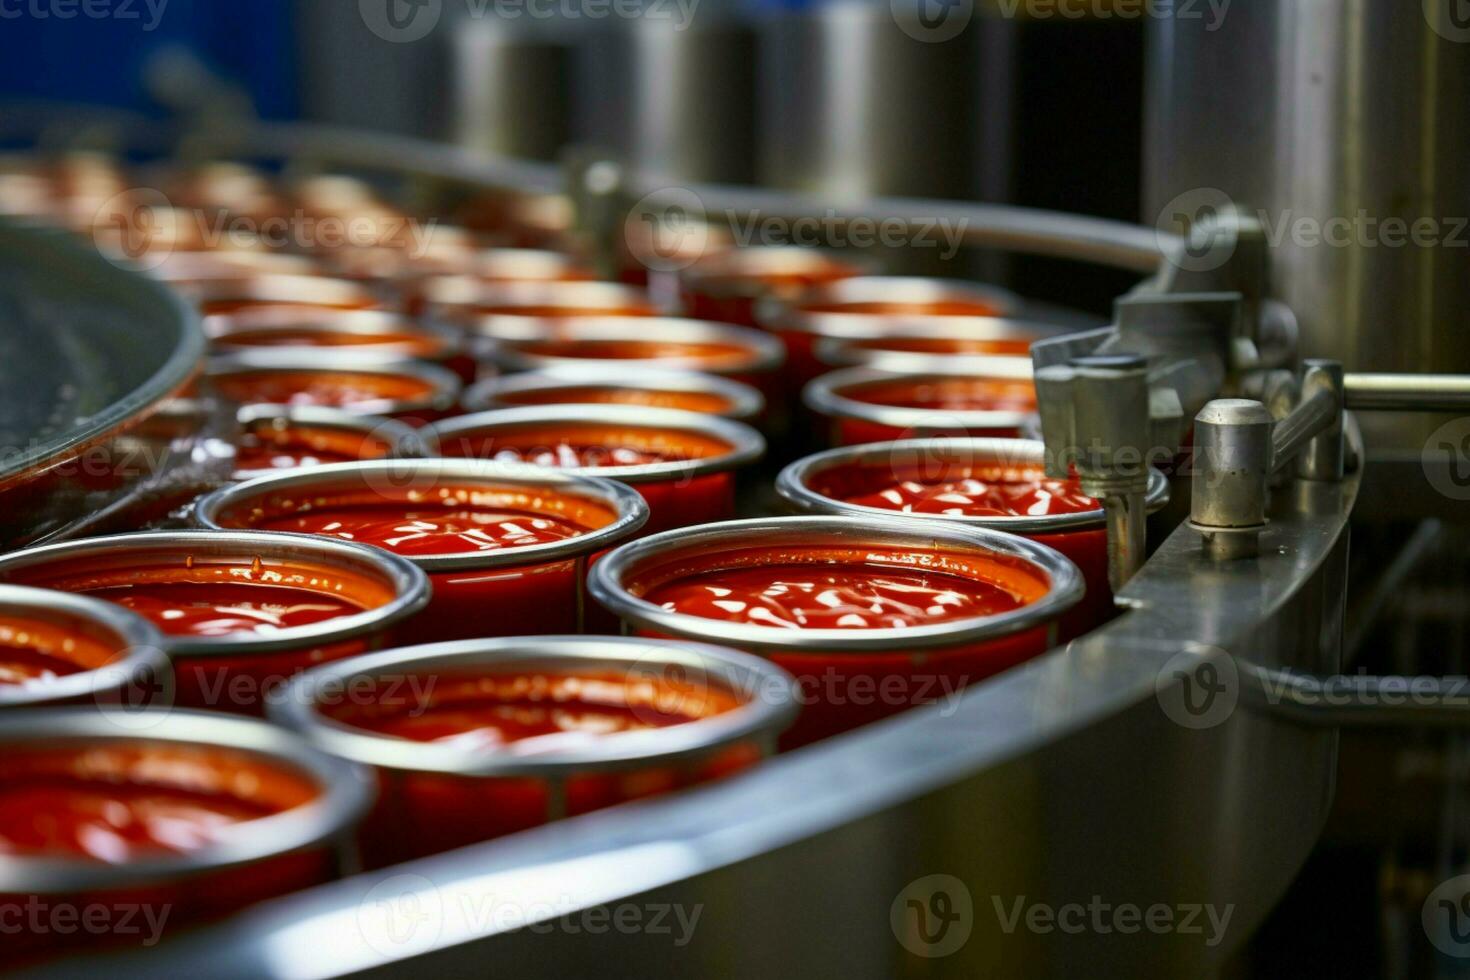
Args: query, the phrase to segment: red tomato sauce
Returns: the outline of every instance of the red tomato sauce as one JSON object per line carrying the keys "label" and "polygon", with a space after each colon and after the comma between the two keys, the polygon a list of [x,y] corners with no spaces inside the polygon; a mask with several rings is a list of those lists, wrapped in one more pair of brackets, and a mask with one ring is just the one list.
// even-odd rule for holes
{"label": "red tomato sauce", "polygon": [[849,346],[857,349],[876,351],[887,351],[942,355],[946,354],[961,355],[984,354],[1022,355],[1029,353],[1031,341],[1027,339],[1013,338],[995,338],[991,339],[956,337],[938,338],[934,337],[914,338],[891,336],[876,339],[852,341]]}
{"label": "red tomato sauce", "polygon": [[731,402],[722,396],[702,392],[643,388],[584,386],[501,392],[495,397],[502,403],[514,405],[577,404],[621,404],[686,410],[709,414],[720,414],[729,410]]}
{"label": "red tomato sauce", "polygon": [[899,553],[863,549],[846,552],[829,548],[734,552],[712,556],[711,567],[653,573],[654,582],[638,590],[644,599],[667,610],[688,615],[783,629],[866,629],[910,627],[997,614],[1028,604],[1046,594],[1047,584],[1018,567],[1001,561],[966,559],[915,562]]}
{"label": "red tomato sauce", "polygon": [[303,466],[386,458],[391,448],[382,441],[358,432],[294,425],[283,428],[262,425],[244,433],[237,442],[235,472],[294,468]]}
{"label": "red tomato sauce", "polygon": [[471,554],[546,543],[577,536],[610,524],[617,517],[610,508],[591,500],[544,489],[441,487],[412,499],[388,501],[380,494],[369,491],[313,496],[304,508],[300,499],[267,500],[220,514],[221,525],[317,534],[370,544],[409,557],[443,554]]}
{"label": "red tomato sauce", "polygon": [[750,359],[750,352],[747,348],[734,344],[640,340],[546,340],[517,343],[513,346],[525,353],[539,357],[571,359],[622,360],[628,359],[696,361],[708,366],[717,367],[739,364]]}
{"label": "red tomato sauce", "polygon": [[239,753],[158,746],[101,746],[76,749],[17,751],[0,760],[0,854],[81,858],[119,864],[168,853],[185,853],[202,848],[227,835],[231,827],[301,805],[318,794],[306,779]]}
{"label": "red tomato sauce", "polygon": [[927,316],[994,316],[1004,312],[1003,308],[995,304],[979,300],[906,301],[853,301],[802,303],[799,308],[805,312],[824,313],[859,314],[886,316],[918,315]]}
{"label": "red tomato sauce", "polygon": [[636,465],[656,462],[696,460],[720,456],[733,448],[722,440],[686,431],[586,423],[556,423],[541,425],[520,425],[502,430],[483,430],[441,439],[440,450],[446,456],[529,462],[544,466],[563,468]]}
{"label": "red tomato sauce", "polygon": [[924,377],[895,379],[864,383],[836,392],[841,396],[855,401],[885,406],[941,411],[996,411],[1029,412],[1036,410],[1036,398],[1033,383],[1027,380],[957,377]]}
{"label": "red tomato sauce", "polygon": [[650,679],[630,679],[614,675],[598,676],[528,673],[440,679],[425,706],[400,697],[385,703],[355,703],[328,712],[337,721],[383,735],[418,741],[447,743],[488,752],[516,743],[537,740],[537,749],[570,748],[591,739],[688,723],[728,711],[738,704],[731,695],[702,686],[675,686]]}
{"label": "red tomato sauce", "polygon": [[363,348],[410,357],[433,358],[441,353],[443,345],[433,338],[406,332],[386,332],[360,333],[305,326],[298,328],[234,330],[212,341],[216,347],[344,347]]}
{"label": "red tomato sauce", "polygon": [[81,633],[55,624],[22,617],[0,617],[0,686],[32,684],[101,667],[115,659],[117,654],[113,648]]}
{"label": "red tomato sauce", "polygon": [[88,592],[94,597],[109,601],[140,614],[171,635],[224,636],[252,633],[269,633],[355,614],[365,610],[362,606],[313,590],[253,584],[214,583],[210,584],[153,582],[104,588]]}
{"label": "red tomato sauce", "polygon": [[[912,467],[913,472],[903,472],[903,467],[856,465],[840,467],[814,475],[811,487],[823,495],[857,505],[911,513],[947,516],[1008,517],[1032,517],[1093,511],[1100,506],[1096,500],[1082,493],[1077,479],[1050,479],[1038,468],[988,464],[936,463]],[[941,471],[934,474],[919,472],[922,467]]]}
{"label": "red tomato sauce", "polygon": [[243,404],[317,405],[331,407],[351,407],[379,401],[398,402],[421,400],[433,395],[434,387],[428,382],[405,376],[325,371],[269,371],[265,372],[242,372],[213,378],[214,387],[224,398]]}

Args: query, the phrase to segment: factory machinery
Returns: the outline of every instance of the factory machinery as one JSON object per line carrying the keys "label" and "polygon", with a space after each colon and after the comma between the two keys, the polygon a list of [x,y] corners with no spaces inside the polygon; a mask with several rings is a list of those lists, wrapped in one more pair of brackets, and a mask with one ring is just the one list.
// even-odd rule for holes
{"label": "factory machinery", "polygon": [[[1453,677],[1398,678],[1359,672],[1343,660],[1366,627],[1348,602],[1403,587],[1405,557],[1350,574],[1349,523],[1454,516],[1459,444],[1435,416],[1470,407],[1470,375],[1429,371],[1462,367],[1451,301],[1467,277],[1448,284],[1435,258],[1306,249],[1272,239],[1266,179],[1207,172],[1211,149],[1239,108],[1217,90],[1253,61],[1171,24],[1155,52],[1153,163],[1164,170],[1149,191],[1184,214],[1165,231],[1061,213],[951,201],[870,198],[848,205],[801,193],[661,181],[592,154],[558,166],[496,158],[417,141],[298,125],[199,130],[142,149],[373,176],[428,214],[486,190],[559,202],[568,230],[610,269],[630,213],[663,229],[736,216],[954,222],[969,246],[1094,263],[1139,276],[1105,323],[1034,344],[1032,354],[1046,467],[1055,476],[1073,471],[1106,508],[1110,576],[1122,614],[1101,628],[969,689],[951,710],[919,709],[766,761],[739,778],[570,820],[277,899],[158,948],[66,960],[54,975],[477,976],[1210,976],[1225,971],[1302,869],[1332,809],[1342,733],[1368,727],[1462,727],[1470,717]],[[0,233],[2,287],[22,340],[3,359],[5,406],[48,435],[6,466],[6,540],[44,523],[57,538],[90,530],[116,505],[190,484],[190,450],[158,453],[159,465],[102,507],[64,487],[12,481],[112,435],[127,418],[156,408],[193,370],[202,352],[193,313],[161,287],[51,233],[12,226]],[[1276,31],[1275,182],[1295,186],[1318,158],[1283,145],[1370,145],[1388,113],[1352,114],[1318,93],[1328,133],[1288,141],[1291,82],[1318,68],[1345,90],[1371,72],[1320,38],[1281,34],[1314,16],[1267,3],[1236,18],[1234,31]],[[1417,166],[1318,175],[1339,204],[1413,182],[1432,209],[1464,189],[1435,179],[1466,137],[1433,84],[1403,78],[1427,107],[1414,122],[1394,119],[1393,146],[1418,146]],[[581,910],[626,906],[698,914],[691,930],[567,928]],[[56,381],[107,394],[84,428],[34,416]],[[1333,31],[1382,26],[1381,42],[1398,50],[1423,38],[1380,3]],[[1144,506],[1150,464],[1171,472],[1174,505],[1151,517]],[[1177,928],[1121,928],[1111,909],[1163,907]],[[1364,304],[1383,311],[1403,334],[1378,358]],[[1107,927],[1066,929],[1067,918],[1028,919],[1032,908],[1084,910]],[[136,338],[129,350],[96,351],[99,316]],[[1443,952],[1456,945],[1426,912],[1427,938]],[[522,914],[485,915],[487,895]],[[1442,144],[1413,139],[1414,124],[1439,133]]]}

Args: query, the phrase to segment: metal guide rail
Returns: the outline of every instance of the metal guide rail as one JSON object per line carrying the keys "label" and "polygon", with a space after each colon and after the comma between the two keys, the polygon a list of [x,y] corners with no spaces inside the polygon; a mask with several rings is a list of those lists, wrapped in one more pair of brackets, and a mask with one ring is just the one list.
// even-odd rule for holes
{"label": "metal guide rail", "polygon": [[[1097,219],[989,205],[888,200],[838,207],[804,196],[722,187],[690,187],[706,214],[730,210],[916,220],[929,213],[963,219],[967,243],[1090,260],[1153,275],[1119,303],[1113,327],[1036,344],[1034,356],[1049,470],[1080,473],[1085,490],[1107,502],[1112,577],[1125,613],[1105,627],[941,703],[780,757],[728,782],[587,816],[296,894],[156,949],[62,963],[51,974],[316,977],[355,973],[471,975],[785,976],[1003,975],[1023,963],[1026,976],[1209,974],[1235,952],[1290,882],[1313,845],[1330,806],[1340,714],[1313,713],[1310,684],[1339,670],[1349,522],[1365,456],[1348,408],[1457,408],[1467,401],[1467,379],[1344,374],[1337,364],[1298,360],[1292,314],[1264,294],[1259,230],[1232,216],[1185,239]],[[567,168],[483,158],[421,142],[302,126],[197,131],[180,144],[191,153],[267,156],[474,186],[552,190],[569,177],[584,229],[602,235],[635,198],[657,215],[667,188],[600,160]],[[1146,559],[1142,475],[1152,463],[1174,459],[1193,428],[1191,522],[1175,527]],[[1138,939],[1125,930],[1017,928],[1030,907],[1165,908],[1200,925]],[[602,909],[669,923],[669,929],[588,928],[585,910]],[[1216,249],[1217,264],[1159,260]],[[924,929],[924,910],[964,935]]]}

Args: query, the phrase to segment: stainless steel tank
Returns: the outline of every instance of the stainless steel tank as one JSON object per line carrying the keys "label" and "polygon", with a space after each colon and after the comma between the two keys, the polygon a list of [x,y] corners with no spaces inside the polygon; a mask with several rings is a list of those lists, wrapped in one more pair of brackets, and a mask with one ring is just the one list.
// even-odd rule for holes
{"label": "stainless steel tank", "polygon": [[[1229,200],[1263,221],[1271,248],[1272,288],[1299,316],[1304,354],[1341,359],[1349,370],[1462,372],[1470,369],[1470,166],[1470,111],[1470,20],[1453,18],[1456,0],[1257,0],[1232,4],[1219,14],[1155,20],[1149,45],[1145,153],[1145,222],[1172,226]],[[1415,450],[1422,444],[1423,422],[1376,430]]]}

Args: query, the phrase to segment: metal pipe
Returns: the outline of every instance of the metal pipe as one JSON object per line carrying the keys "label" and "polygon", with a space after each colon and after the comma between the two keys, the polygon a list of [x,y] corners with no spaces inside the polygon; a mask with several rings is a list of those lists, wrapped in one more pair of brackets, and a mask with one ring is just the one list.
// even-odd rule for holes
{"label": "metal pipe", "polygon": [[1321,389],[1300,402],[1292,412],[1277,422],[1273,433],[1272,444],[1273,472],[1282,468],[1299,454],[1314,437],[1330,428],[1337,417],[1336,398],[1332,392]]}
{"label": "metal pipe", "polygon": [[1351,373],[1344,374],[1346,408],[1369,411],[1454,411],[1470,408],[1470,375],[1462,374]]}
{"label": "metal pipe", "polygon": [[1146,523],[1147,511],[1144,493],[1127,493],[1102,498],[1106,517],[1109,548],[1109,581],[1116,595],[1143,565],[1146,554]]}
{"label": "metal pipe", "polygon": [[1408,727],[1427,726],[1461,728],[1470,727],[1470,678],[1459,676],[1399,676],[1305,675],[1286,670],[1239,664],[1243,679],[1242,696],[1257,708],[1305,724],[1327,727]]}

